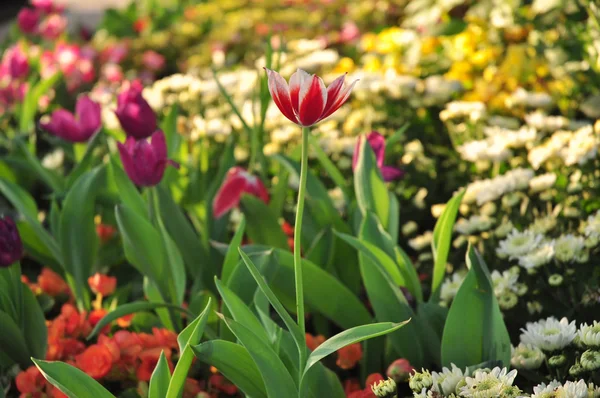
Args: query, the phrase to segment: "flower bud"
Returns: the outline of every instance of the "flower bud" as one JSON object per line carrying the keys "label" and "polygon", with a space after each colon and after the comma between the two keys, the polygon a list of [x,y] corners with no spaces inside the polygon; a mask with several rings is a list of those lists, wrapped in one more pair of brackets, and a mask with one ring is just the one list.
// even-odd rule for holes
{"label": "flower bud", "polygon": [[581,365],[582,364],[576,364],[570,367],[569,371],[569,375],[574,376],[572,377],[577,377],[583,373],[585,372],[585,371]]}
{"label": "flower bud", "polygon": [[141,83],[135,81],[130,84],[128,88],[123,91],[118,95],[117,102],[117,109],[115,113],[123,129],[127,135],[136,139],[144,139],[149,137],[156,131],[157,125],[156,117],[152,109],[146,100],[142,96],[142,87]]}
{"label": "flower bud", "polygon": [[19,28],[23,33],[27,34],[31,34],[37,32],[40,16],[39,11],[34,9],[26,8],[22,8],[19,12],[17,16],[17,24]]}
{"label": "flower bud", "polygon": [[566,360],[566,359],[565,355],[561,355],[555,355],[549,358],[548,363],[549,366],[554,367],[559,367],[565,364]]}
{"label": "flower bud", "polygon": [[422,372],[415,372],[410,378],[409,382],[409,386],[413,391],[417,392],[421,392],[424,388],[428,388],[432,386],[433,382],[432,376],[428,370],[422,369]]}
{"label": "flower bud", "polygon": [[548,279],[548,283],[552,286],[554,287],[562,285],[563,279],[562,275],[558,274],[552,274]]}
{"label": "flower bud", "polygon": [[591,350],[587,350],[581,355],[580,362],[583,369],[590,371],[596,370],[600,368],[600,351]]}
{"label": "flower bud", "polygon": [[387,398],[396,398],[397,396],[396,392],[397,390],[396,382],[391,378],[386,379],[388,380],[383,380],[371,386],[371,388],[376,397]]}
{"label": "flower bud", "polygon": [[406,381],[409,379],[410,375],[414,370],[414,368],[408,360],[402,358],[394,361],[388,368],[386,373],[388,377],[394,379],[397,383]]}
{"label": "flower bud", "polygon": [[167,149],[165,136],[163,132],[159,130],[152,135],[150,142],[144,139],[137,141],[132,137],[128,137],[124,144],[118,142],[118,147],[120,155],[125,171],[129,177],[136,185],[143,186],[152,186],[157,185],[161,181],[168,163],[177,168],[178,164],[167,158]]}
{"label": "flower bud", "polygon": [[0,267],[7,267],[20,260],[23,255],[23,248],[21,239],[17,228],[12,218],[7,216],[0,218]]}

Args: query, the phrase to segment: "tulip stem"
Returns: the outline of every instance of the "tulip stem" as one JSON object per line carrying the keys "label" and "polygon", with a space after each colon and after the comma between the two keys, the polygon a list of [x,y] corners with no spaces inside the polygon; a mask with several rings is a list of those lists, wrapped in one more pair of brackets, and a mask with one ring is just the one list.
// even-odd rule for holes
{"label": "tulip stem", "polygon": [[[302,141],[301,164],[300,179],[298,191],[298,198],[295,225],[294,234],[294,263],[297,313],[297,321],[303,337],[306,332],[305,322],[303,284],[303,275],[301,253],[301,243],[302,223],[303,217],[308,166],[308,151],[309,149],[308,140],[310,129],[307,127],[302,127]],[[302,375],[305,367],[307,353],[305,347],[300,350],[300,367],[299,365],[300,375]]]}

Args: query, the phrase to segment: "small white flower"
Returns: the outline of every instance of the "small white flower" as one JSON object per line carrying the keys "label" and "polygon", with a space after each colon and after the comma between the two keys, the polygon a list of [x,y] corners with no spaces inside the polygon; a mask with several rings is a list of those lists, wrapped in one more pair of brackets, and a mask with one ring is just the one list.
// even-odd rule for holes
{"label": "small white flower", "polygon": [[522,343],[531,345],[539,348],[545,351],[553,351],[561,349],[569,345],[574,339],[577,333],[576,326],[574,321],[570,323],[566,318],[562,318],[559,322],[555,317],[551,317],[533,323],[528,321],[525,328],[520,330],[523,332],[520,337]]}
{"label": "small white flower", "polygon": [[508,270],[501,273],[497,270],[493,270],[491,274],[492,283],[494,287],[495,296],[499,296],[508,291],[516,292],[517,288],[516,286],[518,281],[518,273],[515,273]]}
{"label": "small white flower", "polygon": [[464,235],[468,235],[472,234],[476,232],[481,232],[489,230],[493,226],[495,219],[491,217],[484,215],[474,215],[467,219],[461,218],[455,225],[456,231]]}
{"label": "small white flower", "polygon": [[517,347],[512,349],[511,365],[515,368],[518,369],[534,370],[539,368],[543,362],[545,357],[544,353],[538,348],[528,345],[521,343]]}
{"label": "small white flower", "polygon": [[555,173],[547,173],[535,177],[530,180],[529,183],[530,190],[534,193],[544,191],[550,188],[555,184],[557,177]]}
{"label": "small white flower", "polygon": [[448,367],[443,367],[442,372],[433,372],[431,373],[433,380],[433,385],[431,389],[433,391],[445,395],[449,395],[454,393],[458,384],[464,377],[468,375],[467,370],[463,371],[454,364],[451,364],[451,369],[446,368]]}
{"label": "small white flower", "polygon": [[559,237],[555,242],[554,246],[555,256],[557,260],[564,262],[570,262],[578,259],[583,253],[585,249],[585,239],[580,236],[576,236],[572,234],[567,234]]}
{"label": "small white flower", "polygon": [[453,300],[466,276],[466,274],[462,272],[455,272],[452,277],[446,278],[441,287],[440,296],[441,301],[447,304],[448,303]]}
{"label": "small white flower", "polygon": [[430,245],[433,237],[433,235],[432,231],[427,231],[427,232],[412,239],[408,242],[410,247],[417,251],[423,250],[425,248]]}
{"label": "small white flower", "polygon": [[537,249],[532,252],[523,256],[519,257],[519,265],[525,269],[530,270],[541,266],[549,263],[553,259],[554,255],[554,242],[552,241],[541,244]]}
{"label": "small white flower", "polygon": [[508,386],[511,386],[517,374],[516,369],[508,372],[506,368],[501,369],[497,366],[489,372],[481,371],[476,371],[474,377],[465,377],[466,386],[461,387],[459,395],[463,397],[476,398],[491,398],[500,396],[502,389]]}
{"label": "small white flower", "polygon": [[555,396],[554,393],[555,392],[562,387],[561,383],[555,380],[548,384],[542,383],[538,385],[533,388],[533,394],[530,398],[546,398]]}
{"label": "small white flower", "polygon": [[584,233],[586,237],[591,238],[598,240],[600,237],[600,211],[598,211],[594,214],[589,216],[587,220],[586,224],[584,228]]}
{"label": "small white flower", "polygon": [[587,323],[582,324],[579,329],[577,333],[580,342],[589,347],[600,347],[600,324],[598,321],[594,321],[592,325],[587,325]]}
{"label": "small white flower", "polygon": [[588,398],[588,386],[584,380],[579,380],[578,382],[568,381],[564,384],[557,395],[558,396],[566,398]]}
{"label": "small white flower", "polygon": [[511,258],[512,259],[526,255],[538,248],[543,238],[541,234],[536,234],[530,231],[519,232],[517,229],[513,229],[504,240],[500,242],[497,251],[498,255]]}

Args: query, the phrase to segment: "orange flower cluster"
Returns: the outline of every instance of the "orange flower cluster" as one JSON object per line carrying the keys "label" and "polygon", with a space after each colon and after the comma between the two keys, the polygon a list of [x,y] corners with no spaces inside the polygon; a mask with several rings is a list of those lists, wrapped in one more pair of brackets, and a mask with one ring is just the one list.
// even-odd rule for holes
{"label": "orange flower cluster", "polygon": [[44,267],[37,279],[37,283],[31,283],[28,278],[24,275],[21,276],[21,280],[28,285],[34,294],[39,294],[44,293],[49,296],[55,297],[61,295],[70,295],[70,290],[64,279],[58,274],[46,267]]}
{"label": "orange flower cluster", "polygon": [[362,389],[360,383],[355,379],[351,379],[347,380],[344,384],[344,390],[347,398],[376,398],[376,395],[372,391],[371,386],[376,383],[384,379],[382,375],[378,373],[374,373],[369,375],[366,380],[364,389]]}
{"label": "orange flower cluster", "polygon": [[361,360],[363,354],[362,351],[362,347],[359,343],[355,343],[344,347],[337,351],[338,357],[336,363],[339,368],[346,370],[351,369],[355,367],[357,363]]}

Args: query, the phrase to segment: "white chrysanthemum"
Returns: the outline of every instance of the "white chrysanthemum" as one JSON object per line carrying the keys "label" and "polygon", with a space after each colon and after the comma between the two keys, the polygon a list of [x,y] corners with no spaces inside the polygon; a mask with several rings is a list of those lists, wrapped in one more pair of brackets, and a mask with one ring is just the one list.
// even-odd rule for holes
{"label": "white chrysanthemum", "polygon": [[537,133],[535,128],[524,126],[517,130],[498,127],[484,127],[484,133],[492,139],[502,141],[505,147],[510,148],[520,148],[524,147],[529,143],[535,141],[537,137]]}
{"label": "white chrysanthemum", "polygon": [[505,102],[506,106],[510,108],[515,107],[522,106],[530,108],[545,108],[550,107],[553,103],[552,97],[548,94],[543,92],[530,92],[520,87],[516,91],[507,98]]}
{"label": "white chrysanthemum", "polygon": [[521,232],[515,229],[512,230],[504,240],[499,242],[499,246],[496,253],[501,256],[511,258],[511,259],[518,258],[533,252],[534,250],[538,248],[543,238],[541,234],[536,234],[530,231],[525,231]]}
{"label": "white chrysanthemum", "polygon": [[566,398],[588,398],[588,386],[584,380],[579,380],[578,382],[568,381],[560,388],[557,391],[557,397]]}
{"label": "white chrysanthemum", "polygon": [[539,192],[546,190],[550,188],[555,184],[557,177],[555,173],[547,173],[535,177],[530,180],[529,183],[530,190],[534,193]]}
{"label": "white chrysanthemum", "polygon": [[565,164],[568,166],[576,164],[582,165],[587,161],[596,157],[598,150],[598,141],[591,125],[589,125],[579,129],[571,135],[573,136],[569,141],[567,146],[560,151],[560,155],[563,159]]}
{"label": "white chrysanthemum", "polygon": [[440,112],[440,120],[445,121],[463,118],[468,118],[470,121],[475,122],[486,116],[486,105],[482,102],[453,101],[448,103],[447,103],[444,110]]}
{"label": "white chrysanthemum", "polygon": [[441,287],[440,296],[441,301],[447,303],[453,300],[466,276],[466,274],[462,272],[456,272],[450,277],[445,279]]}
{"label": "white chrysanthemum", "polygon": [[412,239],[408,242],[409,246],[414,249],[414,250],[419,251],[425,248],[430,245],[433,237],[433,235],[432,231],[427,231],[427,232]]}
{"label": "white chrysanthemum", "polygon": [[555,380],[554,380],[548,384],[542,383],[538,385],[533,388],[533,393],[531,398],[545,398],[554,397],[555,392],[562,387],[561,383]]}
{"label": "white chrysanthemum", "polygon": [[520,330],[523,332],[520,337],[522,343],[531,345],[539,348],[545,351],[553,351],[561,349],[569,345],[574,339],[577,333],[575,322],[569,322],[566,318],[562,318],[560,321],[553,317],[535,322],[528,322],[525,328]]}
{"label": "white chrysanthemum", "polygon": [[520,343],[516,348],[512,347],[511,365],[517,369],[534,370],[539,368],[543,362],[545,357],[544,353],[540,349],[536,347]]}
{"label": "white chrysanthemum", "polygon": [[600,239],[600,211],[597,211],[595,214],[591,215],[587,218],[587,222],[584,228],[584,233],[586,237],[596,239]]}
{"label": "white chrysanthemum", "polygon": [[433,385],[431,389],[433,391],[445,395],[449,395],[454,393],[458,384],[464,377],[468,375],[467,370],[463,371],[455,365],[451,363],[451,369],[446,368],[448,367],[443,367],[442,372],[433,372],[431,373],[433,380]]}
{"label": "white chrysanthemum", "polygon": [[494,287],[494,292],[497,297],[508,291],[514,292],[517,290],[518,274],[508,270],[501,273],[497,270],[493,270],[491,274],[492,283]]}
{"label": "white chrysanthemum", "polygon": [[469,235],[478,232],[487,231],[494,225],[495,219],[491,217],[484,215],[473,215],[468,219],[460,218],[455,225],[456,231],[464,235]]}
{"label": "white chrysanthemum", "polygon": [[63,165],[65,156],[64,150],[62,148],[58,148],[53,151],[45,155],[43,159],[42,158],[42,163],[43,167],[48,169],[55,170],[59,168]]}
{"label": "white chrysanthemum", "polygon": [[557,224],[557,220],[556,216],[552,214],[549,214],[543,217],[537,217],[534,221],[529,227],[528,229],[536,233],[545,234],[549,231],[555,228]]}
{"label": "white chrysanthemum", "polygon": [[549,263],[553,259],[554,255],[554,242],[550,241],[541,244],[532,252],[523,256],[519,257],[519,265],[524,268],[528,270],[534,269],[541,266]]}
{"label": "white chrysanthemum", "polygon": [[465,380],[466,385],[460,388],[460,396],[472,398],[494,398],[499,396],[502,389],[508,386],[511,386],[517,374],[516,369],[508,372],[506,367],[502,369],[496,367],[489,372],[481,371],[476,371],[474,377],[466,377]]}
{"label": "white chrysanthemum", "polygon": [[587,323],[582,324],[579,329],[577,333],[580,342],[585,345],[589,347],[600,347],[600,322],[594,321],[592,325],[588,325]]}
{"label": "white chrysanthemum", "polygon": [[556,239],[554,246],[555,258],[560,261],[565,262],[570,262],[575,260],[579,258],[583,253],[585,249],[585,239],[580,236],[576,236],[572,234],[565,234]]}
{"label": "white chrysanthemum", "polygon": [[549,116],[540,110],[536,110],[536,111],[528,114],[524,117],[527,124],[539,130],[548,131],[555,131],[559,129],[567,128],[569,125],[569,121],[566,117],[560,116]]}

